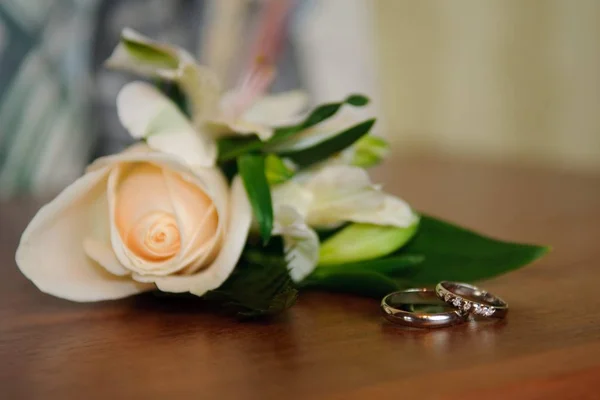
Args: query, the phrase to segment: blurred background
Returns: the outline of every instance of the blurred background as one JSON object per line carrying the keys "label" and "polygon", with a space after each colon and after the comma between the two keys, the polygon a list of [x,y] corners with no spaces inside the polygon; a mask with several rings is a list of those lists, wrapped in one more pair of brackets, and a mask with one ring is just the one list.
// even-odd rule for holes
{"label": "blurred background", "polygon": [[102,64],[116,45],[122,28],[131,27],[149,36],[185,47],[203,63],[215,68],[228,87],[234,86],[254,35],[261,30],[262,14],[277,1],[290,3],[285,26],[278,34],[283,44],[278,58],[278,75],[271,91],[301,88],[308,92],[313,103],[340,99],[352,92],[362,92],[374,99],[369,109],[360,112],[378,116],[377,132],[392,141],[395,154],[428,154],[547,166],[559,169],[600,171],[600,0],[420,0],[0,0],[0,197],[53,194],[76,178],[93,158],[123,149],[131,142],[116,118],[115,99],[120,87],[134,77],[102,68]]}

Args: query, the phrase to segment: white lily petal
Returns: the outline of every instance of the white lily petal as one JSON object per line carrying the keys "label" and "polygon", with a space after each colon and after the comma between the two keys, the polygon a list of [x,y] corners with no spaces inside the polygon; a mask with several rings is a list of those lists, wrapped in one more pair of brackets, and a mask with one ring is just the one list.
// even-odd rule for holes
{"label": "white lily petal", "polygon": [[289,206],[283,205],[276,209],[273,234],[282,236],[284,243],[284,250],[289,271],[291,278],[296,282],[300,282],[310,274],[318,264],[319,258],[319,240],[318,236],[314,230],[307,226],[302,216],[293,208]]}
{"label": "white lily petal", "polygon": [[310,191],[306,189],[299,183],[292,180],[290,180],[284,183],[274,186],[271,190],[273,204],[274,208],[284,205],[290,206],[294,209],[304,218],[308,215],[309,208],[313,200],[314,195]]}
{"label": "white lily petal", "polygon": [[372,185],[369,177],[365,170],[357,167],[338,165],[326,167],[319,171],[307,182],[306,187],[314,196],[308,214],[307,220],[310,226],[334,226],[348,220],[348,216],[366,209],[379,208],[383,204],[385,196],[376,186]]}
{"label": "white lily petal", "polygon": [[105,64],[110,68],[127,70],[147,77],[158,77],[178,83],[191,100],[193,119],[198,122],[207,117],[217,113],[221,90],[219,81],[215,73],[208,68],[198,65],[193,57],[186,51],[178,47],[158,42],[146,37],[131,29],[127,28],[122,31],[121,41]]}
{"label": "white lily petal", "polygon": [[199,296],[203,295],[208,291],[218,288],[229,276],[238,262],[245,244],[249,230],[252,216],[251,208],[241,179],[237,176],[233,181],[231,189],[227,227],[221,251],[213,263],[195,274],[186,276],[170,276],[157,278],[155,282],[160,290],[168,292],[190,292]]}
{"label": "white lily petal", "polygon": [[147,143],[152,149],[177,156],[181,158],[191,167],[210,167],[215,165],[217,157],[217,146],[215,141],[208,136],[192,135],[187,132],[180,131],[151,136],[147,138]]}
{"label": "white lily petal", "polygon": [[223,117],[216,119],[207,119],[203,128],[211,137],[218,137],[238,135],[251,135],[255,134],[263,141],[270,139],[274,133],[274,128],[264,124],[252,122],[240,118],[236,119]]}
{"label": "white lily petal", "polygon": [[299,90],[296,90],[265,96],[259,99],[247,110],[242,114],[242,118],[247,121],[273,126],[278,126],[290,124],[298,122],[298,117],[308,104],[308,95],[304,92]]}
{"label": "white lily petal", "polygon": [[135,81],[124,85],[118,94],[116,102],[117,106],[117,113],[121,123],[126,128],[133,138],[139,139],[144,138],[151,134],[159,134],[163,131],[176,129],[183,130],[193,130],[192,126],[185,116],[170,99],[165,96],[152,85],[148,83],[140,81]]}
{"label": "white lily petal", "polygon": [[194,166],[213,166],[217,156],[217,149],[216,144],[212,138],[198,133],[187,118],[174,103],[153,86],[147,83],[138,81],[127,84],[121,90],[117,98],[117,112],[121,122],[134,138],[146,138],[149,147],[155,150],[181,157],[188,164]]}
{"label": "white lily petal", "polygon": [[418,216],[414,213],[409,204],[401,199],[391,195],[385,195],[383,204],[379,207],[371,209],[366,209],[358,210],[348,215],[347,220],[354,222],[367,223],[379,225],[386,225],[405,228],[411,226],[418,220]]}
{"label": "white lily petal", "polygon": [[[28,278],[43,292],[73,301],[96,301],[120,298],[152,289],[153,285],[143,284],[111,274],[87,256],[81,242],[89,233],[91,228],[90,209],[105,193],[108,172],[108,168],[101,168],[82,176],[37,213],[23,234],[16,255],[16,262],[23,274]],[[108,218],[108,209],[105,216]]]}
{"label": "white lily petal", "polygon": [[229,122],[228,125],[231,131],[241,135],[245,135],[256,134],[261,141],[265,141],[269,139],[273,136],[274,132],[274,128],[265,124],[254,122],[240,118],[240,119]]}

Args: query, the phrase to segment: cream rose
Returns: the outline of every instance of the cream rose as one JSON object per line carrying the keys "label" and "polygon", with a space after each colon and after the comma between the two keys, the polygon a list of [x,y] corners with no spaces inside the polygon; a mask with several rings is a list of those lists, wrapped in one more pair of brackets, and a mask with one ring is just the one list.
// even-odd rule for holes
{"label": "cream rose", "polygon": [[86,174],[67,188],[55,199],[40,210],[23,233],[16,257],[19,268],[40,290],[55,296],[76,301],[95,301],[120,298],[156,288],[169,292],[189,292],[200,295],[217,288],[225,281],[237,264],[247,238],[251,220],[251,211],[241,179],[235,178],[230,188],[221,172],[215,168],[190,167],[175,156],[153,151],[144,145],[138,145],[123,153],[99,159],[90,166]]}

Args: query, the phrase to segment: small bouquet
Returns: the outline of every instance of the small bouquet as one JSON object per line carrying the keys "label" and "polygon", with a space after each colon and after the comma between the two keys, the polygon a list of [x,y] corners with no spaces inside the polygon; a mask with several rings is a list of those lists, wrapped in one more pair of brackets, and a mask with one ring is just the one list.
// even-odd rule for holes
{"label": "small bouquet", "polygon": [[406,202],[372,183],[365,169],[380,162],[389,150],[385,140],[369,134],[376,120],[354,121],[339,116],[341,108],[365,106],[369,100],[363,95],[351,95],[337,103],[323,104],[305,114],[306,96],[299,91],[263,96],[275,73],[271,65],[258,61],[239,86],[224,93],[214,73],[201,65],[185,50],[154,41],[127,29],[106,65],[152,78],[156,84],[139,81],[124,85],[116,100],[119,119],[137,143],[121,153],[96,159],[82,176],[37,213],[22,236],[15,258],[20,269],[42,292],[73,301],[95,301],[116,299],[147,291],[195,295],[246,318],[277,314],[293,306],[300,289],[318,289],[379,297],[403,287],[429,285],[442,280],[472,281],[487,278],[521,267],[546,253],[545,247],[497,241],[416,212]]}

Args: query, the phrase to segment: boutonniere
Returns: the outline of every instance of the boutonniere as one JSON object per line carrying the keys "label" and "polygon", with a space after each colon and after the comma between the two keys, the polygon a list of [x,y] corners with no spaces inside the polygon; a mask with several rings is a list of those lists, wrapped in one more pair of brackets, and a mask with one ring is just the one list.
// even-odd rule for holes
{"label": "boutonniere", "polygon": [[[384,139],[369,134],[376,120],[356,121],[340,117],[340,109],[367,105],[367,97],[354,94],[304,113],[308,99],[299,91],[264,96],[274,73],[272,66],[258,62],[239,86],[226,92],[212,71],[196,62],[185,50],[151,40],[127,29],[106,65],[140,74],[159,84],[137,81],[124,86],[116,99],[119,119],[137,143],[121,153],[101,158],[90,165],[85,174],[39,211],[23,234],[15,259],[22,272],[43,292],[74,301],[94,301],[116,299],[147,291],[197,295],[244,318],[278,314],[293,305],[300,291],[310,288],[379,297],[405,287],[434,284],[442,280],[476,281],[517,269],[546,253],[546,247],[497,241],[415,211],[408,203],[371,181],[366,169],[381,162],[389,150]],[[169,97],[161,89],[165,82],[178,89]]]}

